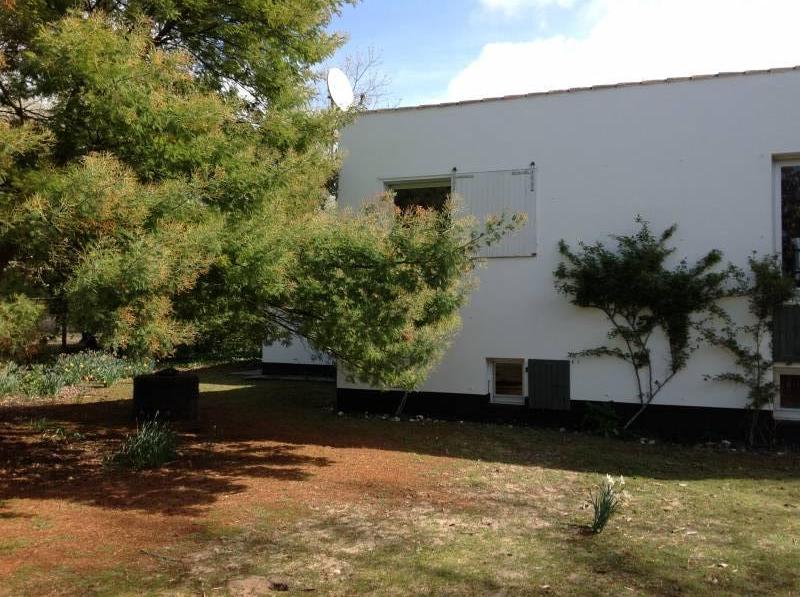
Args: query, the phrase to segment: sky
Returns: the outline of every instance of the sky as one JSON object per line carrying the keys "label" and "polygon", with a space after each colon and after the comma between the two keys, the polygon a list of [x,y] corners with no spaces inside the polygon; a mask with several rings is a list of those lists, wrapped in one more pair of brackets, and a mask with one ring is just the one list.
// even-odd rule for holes
{"label": "sky", "polygon": [[331,59],[331,65],[340,64],[345,56],[374,47],[382,59],[381,70],[391,79],[386,105],[416,105],[594,85],[699,74],[800,65],[800,0],[363,0],[354,7],[348,6],[331,24],[331,29],[348,34],[348,43]]}

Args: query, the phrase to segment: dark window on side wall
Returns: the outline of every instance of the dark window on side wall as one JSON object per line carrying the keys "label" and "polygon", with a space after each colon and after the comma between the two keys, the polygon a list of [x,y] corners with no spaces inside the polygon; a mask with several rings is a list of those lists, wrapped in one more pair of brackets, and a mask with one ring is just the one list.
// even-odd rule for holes
{"label": "dark window on side wall", "polygon": [[403,211],[407,211],[415,207],[443,211],[450,195],[451,191],[450,179],[443,179],[439,180],[428,180],[424,181],[391,183],[386,186],[395,194],[394,203]]}
{"label": "dark window on side wall", "polygon": [[514,396],[524,396],[524,385],[523,376],[524,362],[518,359],[516,360],[498,360],[494,361],[494,392],[497,395]]}
{"label": "dark window on side wall", "polygon": [[785,408],[800,409],[800,376],[788,374],[781,374],[779,387],[780,391],[780,407]]}
{"label": "dark window on side wall", "polygon": [[800,166],[788,165],[780,167],[782,238],[782,254],[783,268],[785,273],[794,277],[800,284],[800,272],[797,267],[800,262],[797,254],[800,249]]}

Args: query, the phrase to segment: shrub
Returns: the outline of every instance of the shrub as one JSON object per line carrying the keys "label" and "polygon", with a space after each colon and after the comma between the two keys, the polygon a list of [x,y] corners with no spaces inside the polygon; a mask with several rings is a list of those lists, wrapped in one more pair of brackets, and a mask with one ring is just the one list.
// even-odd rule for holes
{"label": "shrub", "polygon": [[60,355],[53,368],[59,371],[67,381],[67,385],[75,385],[80,383],[95,382],[108,386],[122,379],[152,370],[154,364],[148,360],[129,360],[117,357],[111,354],[99,351],[84,351],[77,353]]}
{"label": "shrub", "polygon": [[590,528],[593,533],[599,534],[604,529],[610,518],[618,512],[622,505],[623,499],[624,478],[621,476],[615,480],[611,475],[607,475],[596,492],[590,494],[590,499],[593,510],[593,521]]}
{"label": "shrub", "polygon": [[37,351],[38,341],[42,335],[40,328],[40,324],[45,312],[44,306],[19,293],[8,300],[0,300],[0,356],[18,360],[24,360],[29,358]]}
{"label": "shrub", "polygon": [[17,394],[21,393],[22,377],[20,368],[15,363],[0,363],[0,396]]}
{"label": "shrub", "polygon": [[135,470],[139,470],[159,467],[165,463],[175,459],[177,455],[176,449],[177,437],[166,422],[161,422],[155,418],[142,423],[137,428],[136,432],[127,436],[119,450],[109,458],[109,462]]}
{"label": "shrub", "polygon": [[123,378],[127,378],[152,370],[154,363],[148,360],[129,360],[99,351],[86,351],[77,353],[60,355],[53,364],[35,364],[22,367],[12,363],[0,364],[0,396],[18,394],[28,396],[55,396],[65,387],[94,382],[108,386]]}
{"label": "shrub", "polygon": [[751,417],[747,443],[754,445],[761,441],[771,442],[773,438],[769,428],[761,437],[760,413],[765,407],[772,406],[779,389],[772,376],[772,331],[776,314],[783,304],[794,296],[796,283],[793,277],[783,272],[779,256],[774,255],[758,256],[754,253],[749,259],[749,274],[737,269],[736,274],[739,284],[734,293],[747,298],[750,321],[737,320],[727,313],[723,314],[722,319],[724,324],[720,330],[710,329],[706,331],[706,337],[711,343],[728,351],[734,359],[736,370],[716,375],[707,375],[706,379],[738,384],[747,387]]}
{"label": "shrub", "polygon": [[13,363],[2,363],[0,367],[0,396],[15,395],[23,395],[28,397],[37,396],[53,396],[58,394],[65,386],[69,385],[68,381],[61,372],[41,364],[37,364],[21,367]]}
{"label": "shrub", "polygon": [[19,389],[21,393],[27,396],[56,396],[62,389],[68,385],[67,381],[61,372],[41,364],[35,364],[23,370],[21,384]]}
{"label": "shrub", "polygon": [[598,403],[588,402],[581,424],[583,429],[591,431],[606,436],[619,434],[620,418],[612,404],[606,403]]}

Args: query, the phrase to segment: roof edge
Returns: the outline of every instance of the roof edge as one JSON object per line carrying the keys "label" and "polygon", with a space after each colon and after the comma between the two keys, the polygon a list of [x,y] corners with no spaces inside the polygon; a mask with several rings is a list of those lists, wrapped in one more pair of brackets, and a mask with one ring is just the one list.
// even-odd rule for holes
{"label": "roof edge", "polygon": [[800,65],[740,71],[733,71],[657,79],[596,85],[508,95],[466,100],[425,104],[368,110],[362,113],[363,115],[449,107],[529,98],[535,97],[593,91],[686,82],[759,75],[766,75],[800,71]]}

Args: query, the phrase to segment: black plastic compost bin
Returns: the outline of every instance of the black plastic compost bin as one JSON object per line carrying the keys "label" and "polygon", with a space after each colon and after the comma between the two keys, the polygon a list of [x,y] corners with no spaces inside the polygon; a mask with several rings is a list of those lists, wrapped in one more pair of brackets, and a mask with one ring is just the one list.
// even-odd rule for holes
{"label": "black plastic compost bin", "polygon": [[138,419],[148,419],[156,416],[160,419],[196,419],[198,412],[199,388],[199,379],[197,375],[180,372],[174,369],[168,369],[149,374],[145,374],[134,377],[133,384],[133,416]]}

